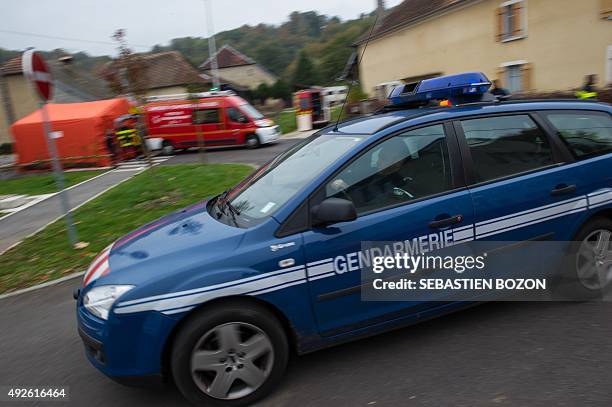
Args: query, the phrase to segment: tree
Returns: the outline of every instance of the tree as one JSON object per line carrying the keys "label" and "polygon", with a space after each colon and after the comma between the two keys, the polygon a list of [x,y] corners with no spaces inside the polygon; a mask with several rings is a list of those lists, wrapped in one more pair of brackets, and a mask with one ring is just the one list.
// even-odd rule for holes
{"label": "tree", "polygon": [[281,79],[274,83],[270,89],[270,96],[277,99],[281,99],[287,103],[291,103],[291,98],[292,94],[291,89],[288,83]]}
{"label": "tree", "polygon": [[255,98],[259,100],[261,104],[264,104],[266,99],[271,96],[270,95],[270,87],[264,82],[262,82],[257,88],[255,94]]}
{"label": "tree", "polygon": [[101,76],[107,81],[110,88],[117,94],[132,94],[139,104],[142,104],[149,82],[147,74],[147,61],[142,55],[136,54],[127,46],[126,33],[125,29],[119,29],[111,36],[117,43],[118,57],[108,64],[105,69],[101,72]]}
{"label": "tree", "polygon": [[347,102],[350,103],[356,103],[364,100],[367,99],[367,94],[362,90],[360,82],[356,81],[355,81],[350,89],[350,91],[348,95],[347,96]]}
{"label": "tree", "polygon": [[[109,83],[109,87],[119,94],[128,94],[135,100],[139,108],[142,109],[145,103],[145,97],[149,82],[147,74],[147,61],[142,55],[136,54],[127,46],[126,33],[125,29],[117,29],[112,37],[117,43],[117,47],[119,55],[118,58],[111,62],[108,67],[102,74]],[[141,148],[145,155],[149,168],[152,168],[152,162],[150,154],[146,144],[145,133],[145,125],[142,115],[140,114],[137,121],[137,131],[140,141]]]}
{"label": "tree", "polygon": [[292,83],[295,85],[304,85],[308,86],[313,85],[317,83],[317,75],[315,71],[315,68],[313,63],[307,54],[303,49],[299,54],[297,64],[293,73],[292,78]]}

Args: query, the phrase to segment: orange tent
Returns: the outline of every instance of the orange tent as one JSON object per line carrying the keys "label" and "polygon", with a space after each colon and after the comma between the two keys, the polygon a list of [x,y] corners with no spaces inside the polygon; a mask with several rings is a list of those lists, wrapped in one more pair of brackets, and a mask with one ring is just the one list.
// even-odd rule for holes
{"label": "orange tent", "polygon": [[[56,131],[64,133],[60,137],[55,139],[60,159],[65,167],[85,167],[108,166],[112,164],[111,153],[107,147],[106,136],[107,132],[113,132],[113,120],[122,115],[127,114],[130,106],[126,99],[119,98],[89,102],[62,104],[48,104],[47,109],[52,131]],[[15,149],[18,159],[18,163],[24,168],[46,168],[50,166],[48,149],[44,134],[40,109],[14,123],[10,128],[15,140]]]}

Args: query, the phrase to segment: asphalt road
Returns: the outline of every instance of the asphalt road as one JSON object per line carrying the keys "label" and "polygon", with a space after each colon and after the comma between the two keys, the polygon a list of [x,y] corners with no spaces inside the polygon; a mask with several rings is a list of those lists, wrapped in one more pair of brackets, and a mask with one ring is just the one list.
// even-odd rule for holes
{"label": "asphalt road", "polygon": [[264,164],[280,153],[286,150],[296,143],[301,139],[281,139],[277,142],[269,145],[264,145],[260,148],[251,150],[243,148],[218,148],[209,150],[204,153],[204,157],[195,150],[179,151],[169,160],[161,165],[168,165],[204,162],[201,160],[211,163],[245,163],[259,166]]}
{"label": "asphalt road", "polygon": [[[293,359],[285,379],[276,392],[258,405],[263,406],[435,406],[611,406],[612,400],[612,303],[490,303],[382,335],[339,346]],[[69,386],[71,397],[69,405],[89,407],[178,406],[187,405],[174,388],[129,388],[115,383],[98,372],[86,360],[76,329],[72,290],[80,281],[72,280],[49,288],[0,300],[0,328],[2,335],[0,346],[0,385],[42,385]]]}

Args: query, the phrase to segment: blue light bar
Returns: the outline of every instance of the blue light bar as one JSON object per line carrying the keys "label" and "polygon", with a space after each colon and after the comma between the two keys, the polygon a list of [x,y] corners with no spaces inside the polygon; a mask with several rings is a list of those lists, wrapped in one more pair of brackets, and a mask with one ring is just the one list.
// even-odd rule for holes
{"label": "blue light bar", "polygon": [[482,72],[470,72],[465,73],[438,77],[421,81],[415,85],[404,85],[394,88],[389,96],[391,105],[422,105],[434,100],[449,100],[455,104],[477,101],[481,99],[483,94],[487,92],[492,83],[487,78]]}

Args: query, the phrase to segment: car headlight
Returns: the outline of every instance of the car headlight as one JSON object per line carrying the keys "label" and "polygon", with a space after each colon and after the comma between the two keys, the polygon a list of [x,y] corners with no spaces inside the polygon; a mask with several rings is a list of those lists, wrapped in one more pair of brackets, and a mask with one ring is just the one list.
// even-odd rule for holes
{"label": "car headlight", "polygon": [[88,311],[97,316],[107,321],[110,308],[119,297],[134,287],[133,285],[104,285],[93,288],[87,292],[83,299],[83,304]]}

